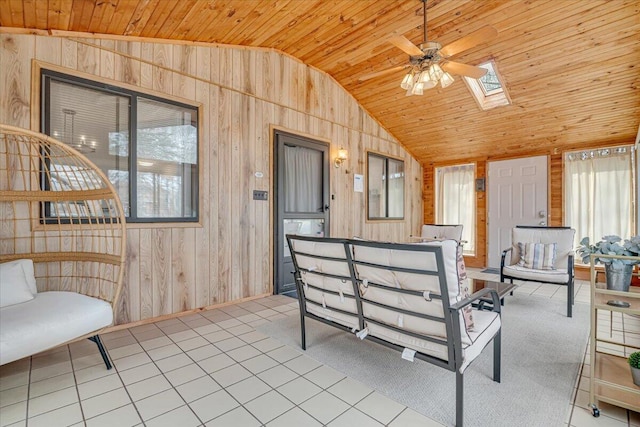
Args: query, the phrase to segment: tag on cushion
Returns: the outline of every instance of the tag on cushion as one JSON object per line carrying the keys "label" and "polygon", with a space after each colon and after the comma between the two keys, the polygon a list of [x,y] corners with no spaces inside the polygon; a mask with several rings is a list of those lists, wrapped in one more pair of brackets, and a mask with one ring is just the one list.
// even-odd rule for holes
{"label": "tag on cushion", "polygon": [[402,359],[409,360],[407,361],[413,362],[416,351],[405,347],[402,353]]}
{"label": "tag on cushion", "polygon": [[525,242],[527,243],[518,242],[521,258],[517,265],[527,268],[541,270],[552,270],[556,268],[554,266],[556,257],[557,247],[557,243],[537,243]]}

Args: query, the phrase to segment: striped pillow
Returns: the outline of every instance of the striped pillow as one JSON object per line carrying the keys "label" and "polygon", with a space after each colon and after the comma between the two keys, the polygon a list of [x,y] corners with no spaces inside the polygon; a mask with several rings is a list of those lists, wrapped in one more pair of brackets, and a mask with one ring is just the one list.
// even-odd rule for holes
{"label": "striped pillow", "polygon": [[520,260],[517,265],[527,268],[542,270],[552,270],[556,268],[554,266],[556,257],[557,245],[556,243],[550,243],[546,244],[542,243],[526,243],[518,242],[518,245],[520,253]]}

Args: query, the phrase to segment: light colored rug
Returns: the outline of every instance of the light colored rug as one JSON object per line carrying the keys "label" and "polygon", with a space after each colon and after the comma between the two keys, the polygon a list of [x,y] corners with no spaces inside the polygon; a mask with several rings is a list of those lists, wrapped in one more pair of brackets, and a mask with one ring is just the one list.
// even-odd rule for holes
{"label": "light colored rug", "polygon": [[[465,426],[563,426],[570,407],[572,395],[580,369],[588,338],[589,322],[589,306],[584,304],[575,304],[573,318],[566,318],[566,303],[533,296],[516,295],[507,297],[503,312],[502,347],[502,383],[492,382],[492,345],[485,349],[464,374]],[[363,383],[377,391],[445,425],[453,425],[455,421],[455,373],[422,361],[409,362],[400,358],[400,353],[367,340],[361,341],[353,335],[310,319],[306,319],[307,347],[305,354]],[[292,316],[257,327],[263,332],[300,351],[300,335],[299,316]]]}

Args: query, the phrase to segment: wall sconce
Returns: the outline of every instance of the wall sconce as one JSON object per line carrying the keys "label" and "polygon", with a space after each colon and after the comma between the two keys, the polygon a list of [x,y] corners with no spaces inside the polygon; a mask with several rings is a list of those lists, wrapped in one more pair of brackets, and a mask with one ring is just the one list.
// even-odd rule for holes
{"label": "wall sconce", "polygon": [[337,157],[334,160],[334,167],[339,168],[342,163],[346,160],[347,160],[347,150],[341,147],[338,151]]}

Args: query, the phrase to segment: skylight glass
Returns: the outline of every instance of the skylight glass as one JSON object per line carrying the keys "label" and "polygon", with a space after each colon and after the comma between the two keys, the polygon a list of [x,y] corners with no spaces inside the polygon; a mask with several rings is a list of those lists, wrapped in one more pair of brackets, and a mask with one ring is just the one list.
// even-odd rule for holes
{"label": "skylight glass", "polygon": [[486,74],[478,80],[481,88],[485,95],[491,95],[497,93],[502,92],[502,86],[495,70],[492,62],[486,62],[488,63],[480,64],[479,67],[489,70]]}

